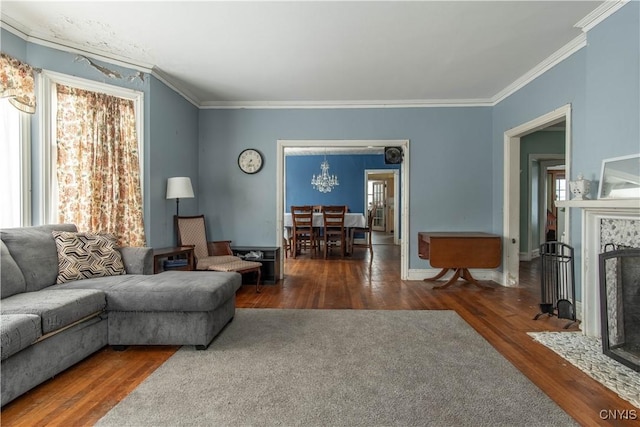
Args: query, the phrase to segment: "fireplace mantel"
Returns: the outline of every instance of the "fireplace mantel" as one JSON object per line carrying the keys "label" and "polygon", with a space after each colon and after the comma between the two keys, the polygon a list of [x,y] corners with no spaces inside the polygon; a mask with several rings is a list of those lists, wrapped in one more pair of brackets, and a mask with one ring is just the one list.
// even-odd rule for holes
{"label": "fireplace mantel", "polygon": [[598,200],[580,200],[556,201],[556,206],[563,208],[579,208],[582,212],[582,239],[581,256],[582,260],[581,271],[581,314],[581,329],[585,335],[593,337],[601,337],[599,283],[599,255],[602,250],[602,244],[611,242],[601,242],[601,225],[603,220],[609,219],[635,221],[636,226],[640,228],[640,199],[600,199]]}
{"label": "fireplace mantel", "polygon": [[584,200],[576,200],[556,201],[555,203],[557,207],[579,208],[588,209],[633,209],[640,210],[640,199],[607,199],[591,200],[588,199]]}

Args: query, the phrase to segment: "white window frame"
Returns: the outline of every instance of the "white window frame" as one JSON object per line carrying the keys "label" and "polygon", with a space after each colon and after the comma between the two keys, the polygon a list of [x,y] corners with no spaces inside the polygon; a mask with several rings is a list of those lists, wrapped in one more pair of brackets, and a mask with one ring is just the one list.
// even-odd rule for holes
{"label": "white window frame", "polygon": [[[20,171],[20,222],[19,227],[30,226],[32,222],[31,209],[31,119],[31,115],[26,113],[19,112],[20,121],[18,130],[19,134],[19,143]],[[10,108],[16,108],[11,105]]]}
{"label": "white window frame", "polygon": [[142,199],[144,200],[144,98],[143,92],[68,75],[47,70],[43,70],[39,76],[39,97],[40,115],[42,119],[40,125],[41,142],[40,146],[42,163],[41,168],[42,172],[41,217],[47,223],[57,223],[57,182],[55,170],[56,148],[55,140],[56,130],[56,122],[55,117],[56,107],[55,96],[56,84],[60,84],[90,91],[103,93],[133,101],[136,119],[140,173],[140,180]]}

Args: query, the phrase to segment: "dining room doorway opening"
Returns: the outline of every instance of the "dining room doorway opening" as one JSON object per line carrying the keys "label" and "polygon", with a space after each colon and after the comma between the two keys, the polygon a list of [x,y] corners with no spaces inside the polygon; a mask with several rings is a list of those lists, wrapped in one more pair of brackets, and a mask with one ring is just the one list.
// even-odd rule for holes
{"label": "dining room doorway opening", "polygon": [[[328,155],[342,151],[354,151],[372,149],[383,149],[387,147],[399,147],[404,154],[403,161],[398,173],[398,193],[409,195],[409,159],[410,155],[409,140],[277,140],[276,166],[277,170],[276,195],[276,234],[278,240],[277,244],[281,245],[282,238],[285,234],[284,220],[286,209],[285,205],[286,195],[286,151],[297,150],[318,150]],[[394,216],[398,217],[397,222],[399,227],[394,227],[394,231],[398,229],[400,252],[400,280],[408,280],[409,274],[409,244],[408,227],[403,227],[402,222],[409,224],[408,197],[399,197],[400,202],[394,205]],[[281,271],[285,271],[283,264]],[[359,209],[364,210],[365,206]]]}

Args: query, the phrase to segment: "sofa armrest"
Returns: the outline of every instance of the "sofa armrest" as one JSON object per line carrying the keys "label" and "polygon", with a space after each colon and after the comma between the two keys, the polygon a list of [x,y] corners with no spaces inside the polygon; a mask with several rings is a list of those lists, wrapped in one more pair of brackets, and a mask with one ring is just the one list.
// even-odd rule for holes
{"label": "sofa armrest", "polygon": [[148,275],[153,274],[153,249],[149,247],[122,247],[120,250],[125,268],[127,274],[146,274]]}

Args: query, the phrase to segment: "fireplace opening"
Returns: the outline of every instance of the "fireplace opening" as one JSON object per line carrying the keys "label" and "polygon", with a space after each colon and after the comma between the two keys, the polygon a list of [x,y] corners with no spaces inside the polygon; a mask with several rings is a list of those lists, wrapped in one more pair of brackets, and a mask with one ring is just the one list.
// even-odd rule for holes
{"label": "fireplace opening", "polygon": [[617,247],[610,245],[606,245],[603,253],[600,254],[600,297],[603,353],[608,356],[633,369],[640,372],[640,249]]}

